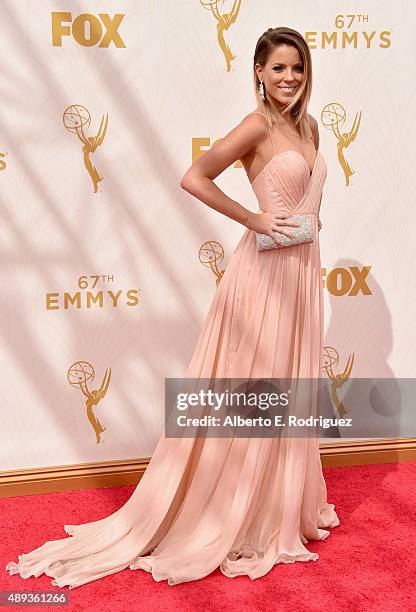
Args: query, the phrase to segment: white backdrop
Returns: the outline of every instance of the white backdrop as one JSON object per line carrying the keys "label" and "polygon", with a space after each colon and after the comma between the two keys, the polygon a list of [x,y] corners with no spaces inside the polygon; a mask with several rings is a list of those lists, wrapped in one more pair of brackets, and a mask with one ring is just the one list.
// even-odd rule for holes
{"label": "white backdrop", "polygon": [[[414,156],[416,87],[414,77],[416,54],[414,31],[416,4],[402,0],[348,2],[348,18],[342,1],[243,0],[231,24],[232,0],[218,3],[226,42],[234,56],[229,69],[217,37],[218,16],[198,0],[42,2],[2,1],[1,38],[0,182],[1,314],[1,470],[150,456],[164,427],[164,377],[183,376],[216,288],[214,272],[199,261],[199,249],[207,239],[219,242],[225,253],[219,269],[224,269],[245,227],[210,209],[178,187],[203,137],[211,144],[231,130],[255,106],[252,84],[252,58],[256,41],[266,28],[287,25],[307,36],[313,59],[313,93],[309,111],[320,124],[320,146],[329,168],[321,206],[321,255],[325,283],[325,343],[340,355],[334,372],[341,372],[352,352],[355,358],[351,377],[413,377],[416,309],[412,256],[416,221]],[[354,173],[347,187],[334,133],[323,125],[320,113],[332,102],[346,112],[341,132],[348,135],[359,111],[362,119],[355,139],[343,152]],[[112,371],[107,391],[92,411],[106,429],[97,443],[96,428],[88,418],[86,397],[67,372],[76,362],[85,362],[88,393],[99,389],[107,369]],[[242,168],[229,167],[215,182],[231,197],[254,210],[258,205]],[[91,120],[83,128],[89,142],[83,144],[63,112],[74,104],[86,108]],[[360,270],[372,267],[354,296],[354,268]],[[108,126],[99,145],[100,122],[108,114]],[[101,179],[94,194],[93,169],[90,159]],[[88,292],[103,303],[88,302]],[[96,377],[87,378],[92,365]]]}

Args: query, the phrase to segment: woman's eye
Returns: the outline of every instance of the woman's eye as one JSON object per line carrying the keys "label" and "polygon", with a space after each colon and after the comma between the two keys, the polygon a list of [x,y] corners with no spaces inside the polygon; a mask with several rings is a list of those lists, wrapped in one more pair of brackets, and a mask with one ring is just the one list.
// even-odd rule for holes
{"label": "woman's eye", "polygon": [[[303,66],[299,66],[295,67],[295,69],[296,71],[303,72]],[[282,67],[280,66],[276,66],[272,68],[274,69],[272,70],[277,71],[281,71],[282,69]]]}

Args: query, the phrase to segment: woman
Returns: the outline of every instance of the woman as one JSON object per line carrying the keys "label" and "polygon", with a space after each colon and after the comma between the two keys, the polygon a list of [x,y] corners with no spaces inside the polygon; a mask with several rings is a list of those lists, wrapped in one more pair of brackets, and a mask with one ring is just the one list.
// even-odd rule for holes
{"label": "woman", "polygon": [[[187,171],[180,185],[208,205],[247,227],[230,261],[218,287],[185,377],[319,378],[323,343],[323,311],[318,230],[318,215],[327,166],[318,150],[319,140],[317,122],[306,112],[312,84],[311,54],[301,34],[288,28],[267,30],[257,42],[253,65],[258,112],[253,112]],[[7,569],[24,577],[46,574],[53,577],[52,585],[75,587],[126,568],[148,570],[157,581],[167,579],[169,585],[202,578],[219,567],[226,576],[248,575],[252,579],[263,576],[276,564],[319,559],[303,545],[310,539],[324,539],[331,533],[323,528],[340,524],[332,503],[328,505],[326,487],[322,472],[317,438],[161,438],[145,473],[128,502],[117,511],[104,519],[89,523],[63,526],[71,537],[47,542],[30,553],[20,555],[18,564],[10,562]],[[254,214],[226,196],[212,180],[237,160],[241,159],[262,211]],[[277,238],[289,234],[292,223],[285,221],[294,212],[311,213],[314,220],[314,242],[266,252],[257,252],[255,231]]]}

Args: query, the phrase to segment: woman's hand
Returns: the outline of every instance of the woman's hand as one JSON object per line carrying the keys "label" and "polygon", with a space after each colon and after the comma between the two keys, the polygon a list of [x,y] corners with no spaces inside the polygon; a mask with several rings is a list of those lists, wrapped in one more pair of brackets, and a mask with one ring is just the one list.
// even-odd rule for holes
{"label": "woman's hand", "polygon": [[249,216],[246,225],[247,228],[256,232],[265,234],[271,237],[275,241],[276,245],[279,245],[278,236],[276,236],[275,232],[291,237],[293,236],[293,233],[282,227],[289,226],[298,227],[299,223],[285,220],[292,215],[288,215],[264,212],[260,213],[255,213],[251,212]]}

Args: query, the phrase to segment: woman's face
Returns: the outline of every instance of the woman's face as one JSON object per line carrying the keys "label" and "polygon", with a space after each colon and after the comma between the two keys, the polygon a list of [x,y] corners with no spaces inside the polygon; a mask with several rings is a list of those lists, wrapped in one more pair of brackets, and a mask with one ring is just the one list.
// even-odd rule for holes
{"label": "woman's face", "polygon": [[303,64],[298,49],[290,45],[282,44],[270,51],[266,64],[262,67],[256,63],[256,71],[260,81],[263,81],[267,94],[277,102],[279,107],[287,105],[299,89],[304,77],[304,71]]}

